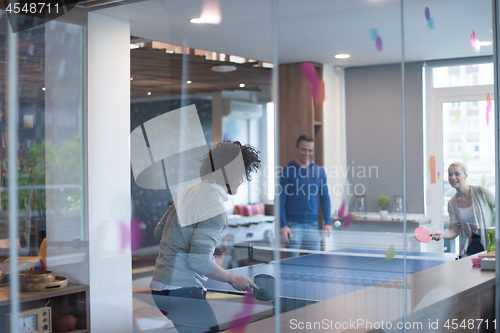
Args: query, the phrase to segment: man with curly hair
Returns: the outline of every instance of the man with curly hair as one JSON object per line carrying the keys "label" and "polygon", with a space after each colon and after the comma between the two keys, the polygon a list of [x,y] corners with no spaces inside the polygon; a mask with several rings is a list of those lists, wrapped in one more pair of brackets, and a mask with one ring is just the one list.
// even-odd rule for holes
{"label": "man with curly hair", "polygon": [[152,281],[150,285],[155,303],[165,316],[172,321],[179,332],[196,332],[219,331],[218,324],[212,309],[206,298],[206,290],[202,284],[208,277],[220,281],[227,282],[240,291],[258,287],[246,277],[229,272],[216,264],[213,257],[215,247],[227,223],[227,217],[224,202],[228,200],[227,196],[236,194],[240,185],[245,181],[251,181],[250,173],[258,170],[260,166],[259,152],[250,145],[242,145],[237,141],[217,143],[201,160],[200,175],[201,181],[184,189],[174,198],[174,202],[155,227],[155,237],[161,240]]}

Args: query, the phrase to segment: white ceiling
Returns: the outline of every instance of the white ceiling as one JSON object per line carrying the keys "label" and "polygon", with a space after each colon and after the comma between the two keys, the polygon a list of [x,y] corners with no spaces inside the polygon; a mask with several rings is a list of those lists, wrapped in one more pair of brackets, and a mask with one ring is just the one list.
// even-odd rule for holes
{"label": "white ceiling", "polygon": [[[401,62],[401,9],[400,0],[278,0],[278,52],[280,64],[309,61],[345,66],[357,66]],[[273,14],[271,0],[220,0],[222,21],[219,25],[193,24],[188,20],[200,16],[203,0],[149,0],[95,11],[106,15],[131,21],[131,35],[183,46],[235,55],[258,60],[273,62]],[[470,37],[474,29],[477,38],[482,41],[492,41],[492,9],[491,0],[404,0],[404,40],[406,61],[415,61],[492,55],[493,46],[483,47],[479,55],[471,46]],[[378,52],[369,34],[370,28],[377,28],[384,44],[382,52]],[[424,12],[427,5],[435,24],[435,29],[428,29]],[[333,58],[336,53],[350,53],[351,59],[341,60]]]}

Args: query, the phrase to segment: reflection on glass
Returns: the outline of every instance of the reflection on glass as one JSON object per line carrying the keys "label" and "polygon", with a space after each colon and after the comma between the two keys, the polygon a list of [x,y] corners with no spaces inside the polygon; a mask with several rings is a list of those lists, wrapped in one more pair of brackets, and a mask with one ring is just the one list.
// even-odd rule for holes
{"label": "reflection on glass", "polygon": [[[6,131],[5,120],[11,115],[5,113],[6,107],[5,98],[0,101],[0,169],[1,173],[0,202],[0,249],[1,263],[0,298],[4,300],[9,299],[8,285],[10,268],[9,247],[17,246],[19,250],[19,270],[30,270],[22,276],[39,276],[44,278],[31,282],[23,278],[20,285],[21,319],[32,316],[31,309],[43,307],[36,314],[37,318],[46,318],[54,314],[50,321],[54,328],[64,319],[75,324],[71,327],[83,330],[88,329],[90,324],[87,319],[88,265],[87,256],[88,252],[86,226],[83,215],[83,147],[82,143],[83,89],[83,27],[73,24],[53,21],[18,33],[18,89],[19,93],[18,136],[18,199],[19,225],[19,240],[9,240],[7,226],[8,206],[7,149],[9,138]],[[10,29],[5,12],[1,12],[0,20],[2,43],[6,42],[6,29]],[[0,68],[1,87],[5,87],[7,63],[3,62]],[[0,306],[0,316],[4,318],[9,309],[5,306]],[[52,291],[60,293],[59,299],[48,302],[53,296]],[[33,290],[45,291],[33,297]]]}

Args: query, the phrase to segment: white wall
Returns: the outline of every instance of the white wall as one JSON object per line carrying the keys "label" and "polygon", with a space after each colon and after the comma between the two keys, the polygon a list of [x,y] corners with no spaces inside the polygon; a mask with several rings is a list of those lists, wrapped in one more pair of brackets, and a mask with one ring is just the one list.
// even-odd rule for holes
{"label": "white wall", "polygon": [[[365,192],[367,212],[376,212],[380,210],[376,202],[379,195],[387,195],[390,199],[390,210],[392,206],[392,199],[395,195],[406,195],[407,213],[421,215],[424,211],[424,196],[423,141],[422,62],[405,63],[405,118],[406,146],[403,147],[402,88],[401,64],[395,64],[346,68],[345,73],[346,135],[348,176],[348,180],[352,184],[351,191],[359,194]],[[406,174],[407,192],[403,194],[403,148],[406,150]]]}
{"label": "white wall", "polygon": [[130,30],[129,22],[89,12],[88,19],[88,197],[89,219],[89,255],[90,277],[91,327],[92,333],[125,332],[132,332],[132,295],[130,242],[123,249],[122,228],[130,228],[131,213],[129,139],[130,125],[130,52],[129,48]]}
{"label": "white wall", "polygon": [[346,170],[346,146],[345,123],[344,77],[344,70],[339,67],[335,68],[333,65],[323,64],[323,78],[325,85],[325,99],[323,106],[324,148],[324,164],[328,179],[329,192],[331,199],[332,215],[339,208],[343,199],[348,203],[346,187],[347,178],[343,176],[341,171],[337,173],[338,177],[334,177],[331,170],[335,169],[340,170]]}

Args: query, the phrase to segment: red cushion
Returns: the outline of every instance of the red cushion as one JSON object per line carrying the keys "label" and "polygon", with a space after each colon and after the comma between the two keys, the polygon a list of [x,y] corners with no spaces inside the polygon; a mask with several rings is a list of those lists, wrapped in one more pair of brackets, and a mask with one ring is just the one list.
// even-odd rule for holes
{"label": "red cushion", "polygon": [[247,216],[264,215],[265,207],[264,203],[258,203],[260,204],[248,205],[236,205],[235,207],[234,214],[242,215],[243,216]]}

